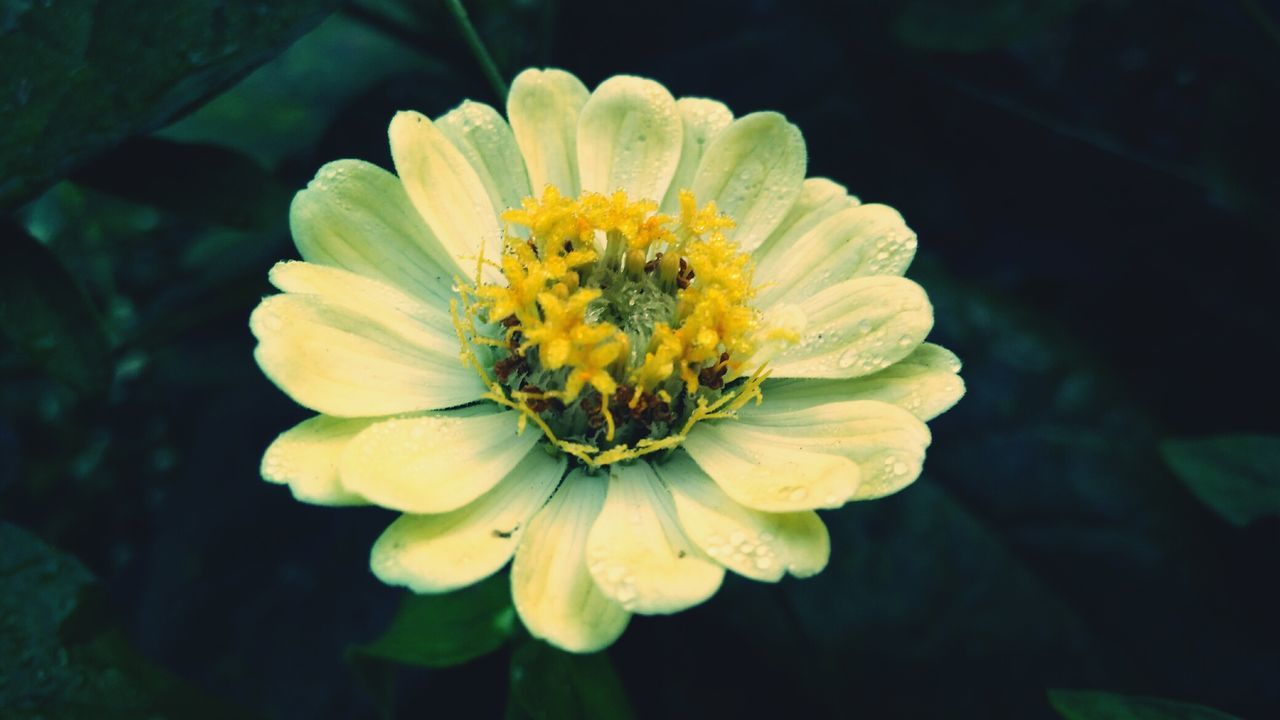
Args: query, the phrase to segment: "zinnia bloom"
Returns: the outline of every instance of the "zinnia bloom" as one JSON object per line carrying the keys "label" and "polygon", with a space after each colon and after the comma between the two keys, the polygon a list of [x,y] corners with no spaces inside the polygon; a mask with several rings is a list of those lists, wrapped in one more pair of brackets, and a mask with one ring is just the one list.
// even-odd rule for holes
{"label": "zinnia bloom", "polygon": [[292,203],[290,226],[303,261],[281,262],[269,274],[281,294],[265,298],[250,318],[261,369],[291,398],[319,414],[282,434],[267,450],[261,470],[268,481],[287,484],[301,501],[327,505],[373,504],[402,512],[372,547],[371,567],[380,580],[425,594],[455,590],[498,572],[510,559],[513,604],[530,633],[569,651],[590,652],[607,646],[621,634],[632,614],[672,614],[714,595],[726,569],[763,582],[818,573],[827,563],[830,539],[816,511],[894,493],[918,477],[930,434],[924,422],[953,405],[964,392],[954,354],[923,341],[934,321],[926,293],[902,275],[915,253],[915,235],[889,206],[862,203],[833,181],[806,177],[806,150],[800,131],[775,112],[734,117],[722,103],[700,98],[675,99],[656,81],[614,76],[590,92],[572,74],[530,69],[514,79],[504,118],[490,106],[468,101],[434,121],[414,112],[397,113],[388,130],[396,176],[364,161],[341,160],[326,165]]}

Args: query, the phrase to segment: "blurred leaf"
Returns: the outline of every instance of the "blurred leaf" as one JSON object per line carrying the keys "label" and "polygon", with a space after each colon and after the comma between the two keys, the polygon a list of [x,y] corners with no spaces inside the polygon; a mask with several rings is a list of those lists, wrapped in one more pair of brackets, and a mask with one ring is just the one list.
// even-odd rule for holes
{"label": "blurred leaf", "polygon": [[1002,47],[1021,37],[1044,29],[1068,17],[1089,1],[1087,0],[909,0],[894,20],[894,31],[904,44],[923,50],[957,52],[979,52]]}
{"label": "blurred leaf", "polygon": [[10,222],[0,222],[0,240],[5,248],[5,260],[0,265],[0,331],[15,345],[21,348],[52,375],[80,391],[94,393],[102,391],[110,380],[111,364],[108,341],[97,313],[75,281],[52,253],[20,228]]}
{"label": "blurred leaf", "polygon": [[75,182],[129,200],[216,224],[244,230],[268,230],[285,226],[292,193],[251,159],[233,150],[215,145],[175,142],[153,138],[135,138],[124,143],[77,170],[72,177]]}
{"label": "blurred leaf", "polygon": [[1067,720],[1236,720],[1231,715],[1203,706],[1157,698],[1124,695],[1095,691],[1049,690],[1049,701],[1056,711]]}
{"label": "blurred leaf", "polygon": [[90,156],[134,134],[147,132],[222,88],[312,27],[337,5],[337,0],[283,0],[273,3],[182,0],[160,4],[138,0],[65,0],[6,4],[0,22],[0,110],[5,119],[0,140],[0,208],[22,203]]}
{"label": "blurred leaf", "polygon": [[177,678],[149,664],[131,648],[121,632],[109,620],[93,577],[79,562],[52,549],[25,531],[0,521],[0,668],[0,716],[13,719],[74,720],[86,717],[125,720],[131,718],[244,718],[246,714],[211,700]]}
{"label": "blurred leaf", "polygon": [[1160,450],[1168,465],[1198,498],[1230,523],[1242,527],[1262,517],[1280,515],[1280,437],[1235,435],[1200,438],[1172,439],[1161,442]]}
{"label": "blurred leaf", "polygon": [[514,629],[515,615],[510,599],[509,581],[506,573],[499,573],[473,586],[444,595],[422,595],[407,593],[403,596],[400,607],[388,630],[372,643],[352,648],[351,655],[376,658],[407,665],[430,667],[446,667],[460,664],[493,651],[502,645]]}
{"label": "blurred leaf", "polygon": [[618,676],[605,652],[586,655],[569,654],[540,641],[528,639],[513,652],[511,667],[511,690],[513,702],[507,716],[513,716],[517,707],[535,720],[611,720],[630,719],[635,717]]}

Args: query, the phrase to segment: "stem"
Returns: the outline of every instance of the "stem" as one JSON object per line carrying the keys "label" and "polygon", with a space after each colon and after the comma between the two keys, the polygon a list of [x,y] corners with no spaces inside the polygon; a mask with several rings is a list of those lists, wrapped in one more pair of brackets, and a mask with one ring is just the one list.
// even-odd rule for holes
{"label": "stem", "polygon": [[507,95],[507,87],[497,66],[476,30],[460,0],[445,0],[445,4],[454,18],[462,35],[473,55],[481,67],[483,73],[500,101],[504,101]]}

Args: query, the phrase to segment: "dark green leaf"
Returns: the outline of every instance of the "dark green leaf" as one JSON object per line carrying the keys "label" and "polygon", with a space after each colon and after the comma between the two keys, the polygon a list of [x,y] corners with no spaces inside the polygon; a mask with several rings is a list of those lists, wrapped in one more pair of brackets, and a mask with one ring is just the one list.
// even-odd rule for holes
{"label": "dark green leaf", "polygon": [[427,667],[446,667],[460,664],[493,651],[504,643],[514,628],[515,614],[510,601],[509,580],[504,572],[475,585],[449,594],[435,595],[406,594],[388,630],[373,643],[351,649],[351,657],[371,657],[402,664]]}
{"label": "dark green leaf", "polygon": [[284,0],[272,3],[216,2],[209,0],[178,0],[160,5],[140,0],[63,0],[59,2],[9,3],[0,19],[0,113],[5,118],[0,143],[0,206],[7,207],[23,202],[88,157],[132,135],[150,131],[258,65],[322,19],[337,4],[336,0]]}
{"label": "dark green leaf", "polygon": [[1204,706],[1156,698],[1123,695],[1096,691],[1049,690],[1049,700],[1055,710],[1067,720],[1236,720],[1233,716]]}
{"label": "dark green leaf", "polygon": [[1020,37],[1043,29],[1068,17],[1088,0],[918,0],[911,0],[901,10],[894,22],[895,33],[904,44],[929,51],[977,52],[999,48]]}
{"label": "dark green leaf", "polygon": [[245,713],[211,700],[175,677],[146,662],[130,646],[122,633],[110,621],[106,606],[91,574],[77,561],[54,550],[30,534],[10,524],[0,522],[0,669],[0,717],[19,719],[74,720],[81,718],[184,718],[203,719],[247,717]]}
{"label": "dark green leaf", "polygon": [[53,376],[84,392],[99,392],[107,385],[111,374],[108,341],[98,315],[72,277],[48,249],[38,243],[22,229],[8,222],[0,222],[0,242],[5,248],[4,262],[0,264],[0,331],[11,342],[25,351]]}
{"label": "dark green leaf", "polygon": [[[569,654],[537,640],[528,640],[519,646],[513,654],[511,672],[511,688],[513,703],[535,720],[617,720],[635,718],[613,664],[604,652],[587,655]],[[514,708],[509,708],[508,715],[514,714]]]}
{"label": "dark green leaf", "polygon": [[1242,527],[1262,517],[1280,515],[1280,437],[1240,435],[1166,440],[1161,445],[1161,452],[1169,466],[1197,497],[1230,523]]}
{"label": "dark green leaf", "polygon": [[284,227],[292,193],[253,160],[233,150],[215,145],[173,142],[154,138],[137,138],[126,142],[76,171],[72,177],[74,181],[112,195],[216,224],[244,230],[267,230]]}

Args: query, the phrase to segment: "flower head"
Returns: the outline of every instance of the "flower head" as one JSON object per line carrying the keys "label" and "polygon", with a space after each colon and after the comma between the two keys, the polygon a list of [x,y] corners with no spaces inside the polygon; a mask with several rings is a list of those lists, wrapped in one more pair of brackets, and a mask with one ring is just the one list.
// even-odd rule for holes
{"label": "flower head", "polygon": [[451,591],[490,576],[510,561],[514,606],[531,633],[570,651],[594,651],[616,640],[633,613],[668,614],[706,600],[718,589],[726,569],[764,582],[817,573],[830,551],[826,529],[814,511],[894,493],[917,478],[930,437],[925,423],[964,394],[954,355],[924,341],[934,318],[924,291],[902,275],[915,252],[915,236],[891,207],[861,203],[833,181],[805,177],[806,155],[801,133],[776,112],[734,117],[720,102],[672,96],[653,80],[613,76],[591,92],[568,72],[528,70],[514,80],[505,118],[488,106],[468,101],[435,121],[404,111],[390,123],[395,175],[355,159],[328,163],[293,203],[290,222],[302,262],[280,262],[270,276],[282,293],[264,299],[251,318],[259,364],[280,389],[319,415],[280,435],[263,458],[263,475],[307,502],[331,505],[370,503],[402,512],[373,547],[371,565],[379,579],[423,593]]}

